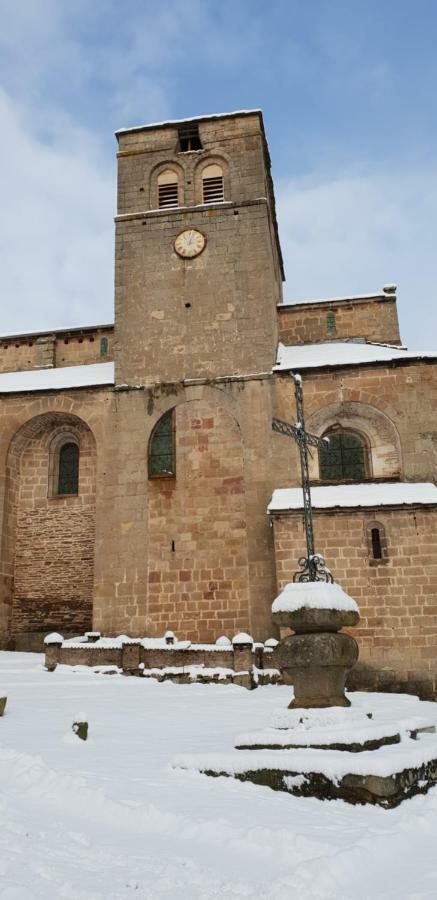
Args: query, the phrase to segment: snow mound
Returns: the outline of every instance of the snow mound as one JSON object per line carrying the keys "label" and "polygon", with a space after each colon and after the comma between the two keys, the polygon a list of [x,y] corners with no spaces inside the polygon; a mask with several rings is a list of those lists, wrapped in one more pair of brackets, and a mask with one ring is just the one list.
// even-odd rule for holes
{"label": "snow mound", "polygon": [[359,612],[358,606],[355,600],[345,593],[339,585],[322,582],[305,582],[303,583],[290,583],[286,585],[281,593],[272,604],[272,613],[281,612],[294,612],[302,608],[311,609],[320,609]]}

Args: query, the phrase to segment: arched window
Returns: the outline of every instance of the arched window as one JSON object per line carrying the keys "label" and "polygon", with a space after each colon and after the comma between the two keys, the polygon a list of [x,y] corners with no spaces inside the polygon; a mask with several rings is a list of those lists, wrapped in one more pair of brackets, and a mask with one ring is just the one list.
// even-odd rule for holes
{"label": "arched window", "polygon": [[78,494],[79,484],[79,448],[77,444],[73,442],[65,442],[60,448],[59,453],[57,495]]}
{"label": "arched window", "polygon": [[173,476],[175,472],[174,431],[174,411],[170,410],[161,417],[152,432],[149,443],[148,469],[150,478],[157,477]]}
{"label": "arched window", "polygon": [[319,452],[319,460],[320,480],[337,482],[348,481],[360,482],[368,477],[368,470],[367,449],[363,440],[358,434],[351,432],[336,430],[328,432],[324,436],[329,438],[329,443],[322,447]]}
{"label": "arched window", "polygon": [[222,202],[224,201],[224,184],[222,168],[218,164],[213,164],[205,167],[202,172],[202,189],[203,203]]}
{"label": "arched window", "polygon": [[102,357],[106,357],[108,353],[108,338],[104,337],[103,336],[100,340],[100,356]]}
{"label": "arched window", "polygon": [[388,548],[386,534],[384,525],[379,522],[370,522],[367,527],[368,552],[369,558],[369,565],[374,566],[388,562]]}
{"label": "arched window", "polygon": [[158,208],[174,208],[179,206],[179,185],[177,172],[168,169],[158,174]]}

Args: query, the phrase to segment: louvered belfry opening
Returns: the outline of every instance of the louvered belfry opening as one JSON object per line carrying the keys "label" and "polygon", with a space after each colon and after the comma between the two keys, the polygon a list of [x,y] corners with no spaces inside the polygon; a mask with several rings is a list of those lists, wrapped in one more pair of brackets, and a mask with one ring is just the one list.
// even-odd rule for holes
{"label": "louvered belfry opening", "polygon": [[178,131],[179,145],[179,152],[185,152],[201,150],[203,149],[200,138],[198,124],[196,123],[189,123],[179,127]]}
{"label": "louvered belfry opening", "polygon": [[174,208],[179,206],[179,187],[177,174],[171,170],[166,170],[158,175],[158,204],[159,208]]}
{"label": "louvered belfry opening", "polygon": [[210,165],[205,168],[202,174],[203,196],[203,203],[224,202],[224,186],[223,173],[221,167],[218,165]]}

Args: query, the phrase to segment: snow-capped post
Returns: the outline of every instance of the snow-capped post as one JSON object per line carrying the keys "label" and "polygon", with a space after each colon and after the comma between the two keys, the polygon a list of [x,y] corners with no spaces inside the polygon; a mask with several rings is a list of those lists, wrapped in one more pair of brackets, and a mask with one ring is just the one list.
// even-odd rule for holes
{"label": "snow-capped post", "polygon": [[234,662],[234,672],[235,670],[234,682],[249,689],[254,686],[253,677],[253,639],[248,633],[239,633],[232,638]]}
{"label": "snow-capped post", "polygon": [[295,633],[282,639],[273,652],[274,662],[286,675],[286,681],[294,686],[294,698],[288,708],[321,708],[335,706],[351,706],[345,694],[346,675],[358,659],[358,644],[349,634],[338,633],[341,628],[355,626],[359,620],[359,610],[355,601],[344,592],[338,584],[308,581],[287,584],[272,606],[272,618],[276,625],[292,629]]}
{"label": "snow-capped post", "polygon": [[297,422],[293,425],[276,418],[272,419],[272,427],[274,431],[294,439],[299,445],[304,507],[304,523],[306,538],[307,556],[298,560],[301,570],[295,573],[293,581],[312,582],[318,581],[333,582],[332,572],[326,567],[324,557],[315,553],[310,484],[308,461],[308,444],[319,448],[329,443],[329,438],[321,438],[305,430],[304,405],[301,375],[289,372],[294,384],[297,416]]}
{"label": "snow-capped post", "polygon": [[89,631],[85,633],[85,638],[87,643],[96,643],[101,637],[101,632]]}
{"label": "snow-capped post", "polygon": [[121,664],[124,675],[134,675],[139,674],[139,668],[141,660],[141,654],[142,644],[140,639],[137,640],[133,639],[122,643],[122,659]]}
{"label": "snow-capped post", "polygon": [[81,740],[86,741],[88,736],[88,723],[84,714],[78,714],[75,719],[72,726],[73,731]]}
{"label": "snow-capped post", "polygon": [[45,649],[45,667],[47,671],[51,672],[55,670],[59,661],[61,648],[63,643],[63,636],[57,633],[51,633],[45,637],[44,641]]}
{"label": "snow-capped post", "polygon": [[6,706],[7,701],[7,697],[6,696],[2,697],[0,695],[0,716],[1,718],[4,714]]}

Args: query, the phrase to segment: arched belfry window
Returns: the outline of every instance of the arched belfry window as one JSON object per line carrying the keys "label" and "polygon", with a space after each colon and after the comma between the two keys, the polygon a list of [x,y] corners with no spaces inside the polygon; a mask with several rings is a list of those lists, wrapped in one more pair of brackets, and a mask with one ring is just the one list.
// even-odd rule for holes
{"label": "arched belfry window", "polygon": [[170,410],[161,417],[152,432],[149,443],[148,468],[150,478],[159,477],[175,476],[175,445],[174,422],[174,411]]}
{"label": "arched belfry window", "polygon": [[69,441],[61,445],[59,451],[58,468],[57,491],[57,495],[65,495],[78,494],[79,488],[79,448],[77,444]]}
{"label": "arched belfry window", "polygon": [[179,206],[179,181],[177,173],[171,169],[166,169],[158,175],[158,208],[174,208]]}
{"label": "arched belfry window", "polygon": [[324,436],[330,441],[319,450],[319,466],[320,480],[325,481],[342,482],[347,481],[360,482],[369,477],[368,456],[367,448],[364,439],[356,433],[338,429],[327,432]]}
{"label": "arched belfry window", "polygon": [[222,202],[224,201],[224,187],[223,170],[218,164],[213,164],[205,167],[202,172],[202,193],[203,203]]}

